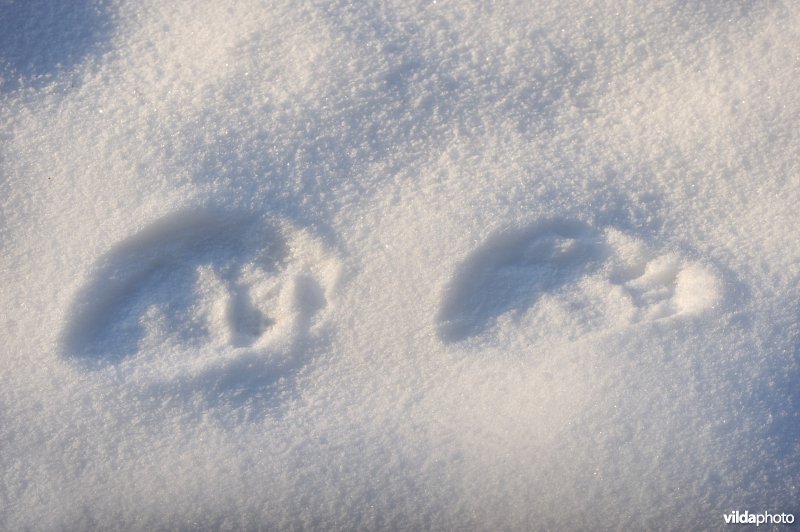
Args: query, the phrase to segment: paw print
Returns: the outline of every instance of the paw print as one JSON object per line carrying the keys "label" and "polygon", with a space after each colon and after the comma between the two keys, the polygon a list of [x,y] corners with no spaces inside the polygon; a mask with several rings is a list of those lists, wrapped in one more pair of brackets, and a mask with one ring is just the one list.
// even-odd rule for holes
{"label": "paw print", "polygon": [[324,326],[327,307],[339,274],[339,263],[317,238],[284,222],[265,220],[227,212],[206,211],[197,213],[182,212],[163,218],[115,246],[96,263],[88,282],[75,298],[70,319],[62,335],[65,355],[84,367],[99,370],[112,365],[133,364],[145,369],[154,381],[182,383],[217,391],[254,389],[279,379],[304,363],[301,345],[312,340]]}
{"label": "paw print", "polygon": [[507,335],[517,328],[525,337],[574,340],[591,333],[653,321],[697,314],[712,308],[722,295],[721,283],[717,274],[710,268],[674,253],[661,255],[650,252],[642,242],[615,229],[598,230],[580,222],[568,220],[552,220],[492,235],[459,265],[445,290],[437,319],[440,339],[447,343],[500,334]]}

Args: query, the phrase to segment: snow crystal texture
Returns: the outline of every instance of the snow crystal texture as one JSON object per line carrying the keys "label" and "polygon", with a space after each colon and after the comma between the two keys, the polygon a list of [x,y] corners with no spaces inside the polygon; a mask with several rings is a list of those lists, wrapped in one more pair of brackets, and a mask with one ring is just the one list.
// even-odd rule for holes
{"label": "snow crystal texture", "polygon": [[800,513],[800,98],[800,3],[782,2],[657,0],[653,2],[313,1],[2,0],[0,7],[0,530],[347,530],[400,529],[483,530],[720,529],[731,511]]}

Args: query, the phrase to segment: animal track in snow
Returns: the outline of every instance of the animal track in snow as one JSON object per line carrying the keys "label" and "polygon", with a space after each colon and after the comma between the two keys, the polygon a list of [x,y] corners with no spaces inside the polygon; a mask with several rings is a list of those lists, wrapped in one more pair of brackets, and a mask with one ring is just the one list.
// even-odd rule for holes
{"label": "animal track in snow", "polygon": [[458,270],[448,289],[438,317],[440,336],[445,342],[454,342],[479,334],[499,316],[510,311],[520,312],[529,309],[540,296],[575,280],[597,266],[604,254],[604,249],[600,238],[587,226],[577,222],[558,220],[545,222],[523,229],[503,232],[490,237],[486,242],[470,254]]}
{"label": "animal track in snow", "polygon": [[77,294],[62,337],[66,356],[92,369],[129,361],[147,369],[158,381],[193,375],[209,386],[219,387],[223,377],[230,386],[250,385],[255,375],[263,382],[281,377],[287,368],[303,363],[299,345],[311,339],[320,326],[330,292],[338,274],[338,263],[318,240],[286,223],[268,221],[227,212],[206,211],[197,213],[183,212],[165,217],[115,246],[97,262],[87,285]]}
{"label": "animal track in snow", "polygon": [[721,296],[721,283],[717,275],[709,268],[699,263],[688,260],[675,253],[656,255],[648,251],[642,243],[616,230],[608,230],[605,237],[613,251],[611,258],[609,282],[623,286],[625,294],[635,310],[632,317],[634,322],[655,320],[675,316],[696,314],[713,307]]}
{"label": "animal track in snow", "polygon": [[721,289],[718,276],[709,268],[675,254],[657,255],[649,252],[641,242],[614,229],[601,232],[579,222],[566,220],[550,220],[524,228],[497,233],[491,236],[465,259],[446,288],[437,319],[440,337],[444,342],[451,343],[519,328],[538,337],[575,339],[591,332],[609,330],[637,323],[699,313],[713,306],[720,297]]}

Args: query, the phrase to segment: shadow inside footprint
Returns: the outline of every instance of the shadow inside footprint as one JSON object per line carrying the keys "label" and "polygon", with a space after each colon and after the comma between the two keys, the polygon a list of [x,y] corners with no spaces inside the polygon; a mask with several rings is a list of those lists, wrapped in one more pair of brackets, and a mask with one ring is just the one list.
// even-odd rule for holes
{"label": "shadow inside footprint", "polygon": [[232,334],[232,346],[237,347],[246,347],[252,345],[262,334],[266,330],[274,324],[274,320],[264,315],[254,304],[248,292],[236,288],[231,294],[226,314],[227,322],[231,324]]}
{"label": "shadow inside footprint", "polygon": [[180,212],[158,221],[111,249],[98,263],[88,284],[78,295],[69,314],[70,320],[63,334],[63,341],[67,355],[94,368],[117,362],[137,352],[151,322],[164,328],[168,334],[187,347],[202,341],[210,334],[196,306],[206,286],[199,279],[202,267],[211,267],[218,281],[224,285],[230,301],[227,314],[234,346],[248,345],[271,324],[270,320],[259,311],[237,283],[241,267],[252,264],[269,272],[277,269],[287,254],[286,245],[279,231],[263,226],[256,221],[222,212],[205,211],[201,212]]}
{"label": "shadow inside footprint", "polygon": [[446,290],[437,320],[440,338],[445,342],[457,342],[482,333],[499,316],[511,310],[523,311],[531,307],[541,294],[553,291],[589,272],[599,264],[607,253],[601,239],[589,226],[579,222],[567,220],[550,220],[524,228],[497,233],[470,254],[459,267]]}

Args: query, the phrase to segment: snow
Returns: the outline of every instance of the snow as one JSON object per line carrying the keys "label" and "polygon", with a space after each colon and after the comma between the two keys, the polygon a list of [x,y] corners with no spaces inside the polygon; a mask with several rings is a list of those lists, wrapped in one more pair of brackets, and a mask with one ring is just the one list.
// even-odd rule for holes
{"label": "snow", "polygon": [[421,2],[99,1],[0,1],[0,473],[0,530],[289,529],[720,529],[731,511],[800,513],[800,224],[800,99],[800,7],[782,2]]}

